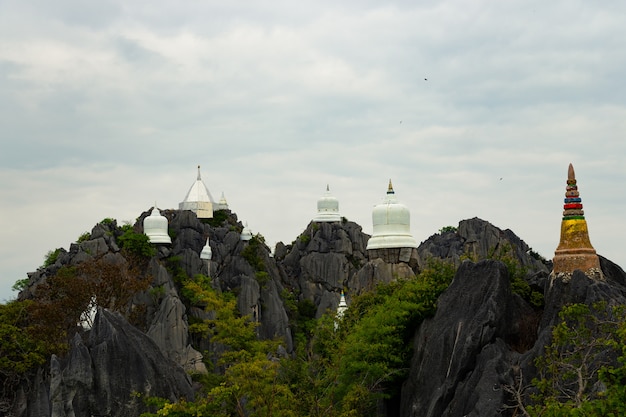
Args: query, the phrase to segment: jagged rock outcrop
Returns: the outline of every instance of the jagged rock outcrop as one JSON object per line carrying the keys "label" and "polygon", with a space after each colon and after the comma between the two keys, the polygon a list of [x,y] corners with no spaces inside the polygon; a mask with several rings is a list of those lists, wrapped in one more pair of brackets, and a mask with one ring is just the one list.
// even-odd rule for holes
{"label": "jagged rock outcrop", "polygon": [[505,388],[518,386],[517,378],[522,376],[521,386],[528,386],[536,373],[534,362],[550,341],[552,327],[557,321],[559,311],[565,304],[580,303],[591,305],[598,301],[606,301],[609,305],[626,304],[626,274],[616,265],[601,257],[605,281],[595,281],[580,271],[575,271],[569,282],[557,279],[545,280],[545,307],[539,321],[536,311],[510,290],[509,276],[504,264],[498,261],[482,261],[476,264],[466,261],[461,264],[451,285],[439,298],[437,312],[433,318],[425,320],[415,333],[414,352],[409,375],[402,389],[401,416],[412,417],[446,416],[451,417],[509,415],[504,412],[512,400],[505,392]]}
{"label": "jagged rock outcrop", "polygon": [[86,341],[77,333],[72,340],[70,351],[62,358],[53,355],[50,362],[50,373],[39,381],[37,389],[25,395],[25,407],[18,415],[33,417],[52,415],[57,417],[105,415],[113,417],[133,417],[148,410],[139,396],[156,396],[173,400],[184,398],[192,399],[194,394],[190,378],[181,367],[164,356],[152,339],[128,323],[121,315],[100,309]]}
{"label": "jagged rock outcrop", "polygon": [[402,415],[419,417],[460,416],[495,416],[504,399],[503,390],[493,389],[510,382],[506,358],[508,349],[504,341],[514,325],[513,321],[516,316],[514,296],[511,292],[507,270],[502,263],[493,261],[482,261],[476,264],[466,261],[459,268],[452,283],[439,299],[437,311],[433,318],[425,321],[416,333],[410,375],[403,388],[402,405]]}
{"label": "jagged rock outcrop", "polygon": [[188,323],[185,319],[186,308],[178,296],[174,293],[169,293],[160,304],[160,308],[156,316],[152,325],[148,330],[147,335],[152,338],[161,349],[166,356],[183,367],[186,371],[194,373],[207,373],[207,369],[205,365],[202,361],[202,354],[193,348],[189,343]]}
{"label": "jagged rock outcrop", "polygon": [[[137,410],[127,399],[131,389],[147,395],[158,395],[174,399],[193,394],[189,387],[177,389],[179,382],[164,378],[161,372],[173,375],[180,373],[186,377],[182,367],[192,372],[207,372],[199,350],[215,353],[224,348],[198,336],[192,338],[188,331],[187,308],[179,291],[182,277],[193,277],[199,274],[210,275],[214,290],[238,293],[239,312],[259,322],[258,335],[262,338],[281,338],[283,347],[288,353],[293,350],[288,317],[280,295],[282,290],[281,273],[267,246],[258,238],[251,257],[257,261],[253,266],[243,254],[252,243],[241,241],[239,237],[243,227],[234,214],[227,211],[220,214],[222,220],[200,221],[191,211],[165,210],[161,213],[168,219],[172,245],[156,245],[156,255],[147,261],[144,270],[138,271],[151,279],[150,287],[135,295],[123,311],[136,327],[129,326],[123,317],[104,312],[100,315],[87,344],[75,338],[72,349],[67,356],[51,358],[49,367],[43,367],[43,376],[49,369],[53,377],[41,379],[30,392],[27,407],[21,402],[15,406],[16,414],[22,416],[47,415],[54,410],[55,415],[81,415],[78,410],[86,408],[104,410],[93,415],[106,415],[112,413],[110,404],[127,404],[130,409]],[[20,299],[34,298],[37,286],[43,284],[61,268],[67,266],[78,266],[103,259],[118,264],[128,264],[117,240],[122,233],[114,220],[107,219],[93,228],[89,239],[70,245],[70,252],[60,249],[54,263],[31,274],[28,287],[20,294]],[[100,361],[102,370],[89,377],[85,368],[86,346],[92,362]],[[213,257],[210,262],[202,261],[199,256],[208,236],[212,247]],[[190,313],[197,319],[213,318],[210,312],[191,306]],[[138,219],[133,229],[140,234],[143,220],[150,212],[146,211]],[[121,335],[134,338],[135,342],[117,346]],[[163,380],[164,388],[152,389],[154,378]],[[150,350],[157,347],[166,360],[155,360],[155,353]],[[102,355],[116,348],[116,358],[108,358]],[[125,373],[139,366],[129,382]],[[174,362],[182,368],[175,372],[170,369]],[[101,397],[88,399],[97,391]],[[166,390],[165,385],[173,387],[171,392]],[[191,346],[192,339],[198,349]],[[148,349],[142,357],[142,349]],[[144,365],[152,368],[144,370]]]}
{"label": "jagged rock outcrop", "polygon": [[448,259],[458,265],[465,259],[476,261],[484,259],[496,259],[500,257],[507,256],[519,262],[521,267],[533,272],[542,271],[548,273],[551,269],[551,262],[540,259],[529,246],[509,229],[502,230],[486,221],[475,217],[460,221],[456,231],[449,231],[431,236],[418,247],[418,254],[420,266],[425,266],[430,258]]}
{"label": "jagged rock outcrop", "polygon": [[349,295],[356,294],[360,288],[354,278],[355,274],[368,261],[365,249],[369,235],[362,233],[361,227],[354,222],[346,221],[344,222],[311,222],[294,243],[288,247],[278,245],[275,256],[284,270],[285,277],[284,281],[296,286],[296,290],[302,299],[310,300],[317,308],[316,317],[320,317],[328,309],[335,310],[338,304],[341,291],[346,288]]}
{"label": "jagged rock outcrop", "polygon": [[[433,258],[448,260],[460,266],[452,283],[437,302],[437,313],[415,329],[414,352],[410,372],[401,392],[401,416],[497,416],[509,400],[503,390],[522,374],[526,385],[535,374],[534,359],[542,353],[561,307],[567,302],[592,302],[626,303],[626,275],[621,268],[600,256],[605,282],[593,281],[577,270],[567,283],[550,276],[550,263],[540,258],[510,230],[504,231],[479,218],[462,220],[456,230],[433,235],[410,254],[399,252],[393,263],[365,252],[369,236],[354,222],[311,223],[291,245],[278,244],[273,258],[260,236],[248,241],[239,240],[242,226],[234,214],[226,210],[213,219],[201,221],[190,211],[165,210],[161,213],[168,219],[172,244],[158,246],[156,255],[142,263],[142,276],[150,277],[150,286],[136,294],[120,314],[101,309],[91,331],[74,337],[68,354],[51,357],[49,364],[36,371],[25,390],[18,392],[13,414],[23,417],[38,416],[137,415],[144,409],[133,392],[174,399],[193,396],[193,388],[184,369],[204,373],[203,361],[215,360],[224,347],[199,334],[189,334],[189,316],[195,320],[214,319],[215,314],[189,302],[181,292],[181,281],[199,274],[208,275],[213,289],[235,293],[239,312],[258,322],[257,333],[260,338],[282,338],[281,355],[292,354],[291,326],[283,298],[288,293],[314,304],[316,317],[337,307],[341,290],[346,290],[347,298],[375,288],[377,284],[413,276]],[[30,275],[30,285],[20,295],[20,299],[33,298],[38,285],[42,285],[64,266],[77,266],[103,259],[115,264],[129,263],[119,245],[120,230],[114,220],[96,224],[89,239],[71,245],[69,251],[60,250],[55,263]],[[511,278],[505,264],[495,260],[469,262],[487,258],[501,259],[521,265],[532,288],[545,294],[545,309],[534,308],[511,290]],[[198,256],[209,237],[213,258],[207,262]],[[134,228],[139,232],[147,211],[137,221]],[[210,352],[206,359],[198,352]]]}

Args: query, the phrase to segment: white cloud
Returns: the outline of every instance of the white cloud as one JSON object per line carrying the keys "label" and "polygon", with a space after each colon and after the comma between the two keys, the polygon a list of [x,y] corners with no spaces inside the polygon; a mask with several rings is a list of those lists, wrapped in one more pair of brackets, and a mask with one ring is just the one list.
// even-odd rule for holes
{"label": "white cloud", "polygon": [[0,4],[0,143],[0,205],[5,239],[0,248],[2,286],[8,288],[19,275],[38,267],[47,251],[70,243],[104,217],[133,220],[156,201],[160,207],[176,207],[195,178],[195,166],[201,163],[204,178],[216,198],[223,192],[239,218],[273,242],[294,240],[314,214],[316,201],[328,182],[344,215],[371,233],[370,209],[382,198],[391,177],[399,199],[412,209],[415,238],[422,241],[442,227],[476,215],[514,232],[548,258],[558,243],[561,207],[568,162],[575,163],[593,242],[599,252],[624,265],[626,260],[619,249],[620,214],[626,198],[618,193],[623,181],[622,157],[625,153],[626,103],[622,80],[626,72],[624,3],[447,1],[419,3],[333,2],[258,2],[244,6],[234,3],[150,1],[85,3],[67,0],[50,5],[35,0]]}

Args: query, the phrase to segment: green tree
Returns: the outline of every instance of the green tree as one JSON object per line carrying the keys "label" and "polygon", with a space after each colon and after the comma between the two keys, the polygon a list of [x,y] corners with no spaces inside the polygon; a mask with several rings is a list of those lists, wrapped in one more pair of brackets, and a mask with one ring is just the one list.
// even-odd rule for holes
{"label": "green tree", "polygon": [[248,316],[239,316],[235,297],[223,294],[219,294],[210,287],[210,278],[199,275],[184,283],[182,293],[193,304],[203,306],[207,312],[212,312],[215,318],[190,325],[190,331],[204,334],[214,342],[224,347],[216,362],[224,370],[223,375],[207,388],[206,394],[192,402],[176,402],[162,401],[157,404],[160,408],[153,416],[198,416],[202,415],[219,416],[283,416],[288,417],[297,415],[293,408],[296,402],[288,385],[283,383],[280,373],[280,361],[275,356],[279,341],[257,339],[256,324]]}
{"label": "green tree", "polygon": [[533,417],[544,416],[550,417],[573,416],[597,417],[604,416],[626,416],[626,322],[624,318],[624,306],[610,308],[602,301],[591,306],[580,304],[567,305],[560,313],[560,322],[553,328],[551,345],[546,346],[544,355],[538,358],[536,362],[540,375],[532,383],[538,391],[532,398],[532,404],[525,407],[526,415]]}
{"label": "green tree", "polygon": [[38,329],[30,324],[30,310],[35,302],[31,300],[11,301],[4,305],[0,304],[0,398],[10,398],[9,395],[14,392],[14,388],[30,370],[45,363],[52,347],[38,333]]}
{"label": "green tree", "polygon": [[124,225],[121,229],[123,234],[117,238],[117,240],[121,248],[136,256],[145,257],[149,258],[156,254],[156,250],[151,244],[147,235],[135,231],[132,225]]}

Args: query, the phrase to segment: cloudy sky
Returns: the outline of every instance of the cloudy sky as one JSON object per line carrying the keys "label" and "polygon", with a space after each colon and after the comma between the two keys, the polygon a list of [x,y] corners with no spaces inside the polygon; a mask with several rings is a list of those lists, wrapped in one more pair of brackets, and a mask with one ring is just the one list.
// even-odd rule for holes
{"label": "cloudy sky", "polygon": [[383,198],[390,177],[399,200],[411,209],[412,231],[419,243],[445,226],[478,216],[503,229],[510,228],[535,250],[550,259],[558,243],[567,164],[574,163],[593,245],[599,253],[625,267],[626,255],[622,249],[626,226],[624,220],[626,169],[626,2],[618,1],[537,0],[365,1],[236,1],[96,0],[0,0],[0,295],[0,301],[16,297],[11,285],[41,265],[48,250],[68,246],[106,216],[131,222],[156,202],[160,208],[177,208],[196,177],[196,165],[201,164],[203,179],[217,200],[223,191],[232,210],[272,247],[277,241],[292,242],[306,227],[327,184],[340,202],[340,213],[372,233],[371,208]]}

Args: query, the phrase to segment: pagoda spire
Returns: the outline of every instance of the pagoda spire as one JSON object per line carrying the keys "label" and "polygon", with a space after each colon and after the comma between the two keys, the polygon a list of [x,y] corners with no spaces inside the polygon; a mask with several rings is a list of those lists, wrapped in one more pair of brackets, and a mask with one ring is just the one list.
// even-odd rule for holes
{"label": "pagoda spire", "polygon": [[560,242],[556,250],[553,260],[553,275],[561,275],[568,280],[574,270],[579,270],[597,279],[602,279],[599,258],[589,239],[587,224],[584,215],[582,200],[579,193],[573,166],[570,162],[568,169],[568,175],[561,228]]}
{"label": "pagoda spire", "polygon": [[388,187],[387,194],[394,194],[394,192],[391,179],[389,181]]}

